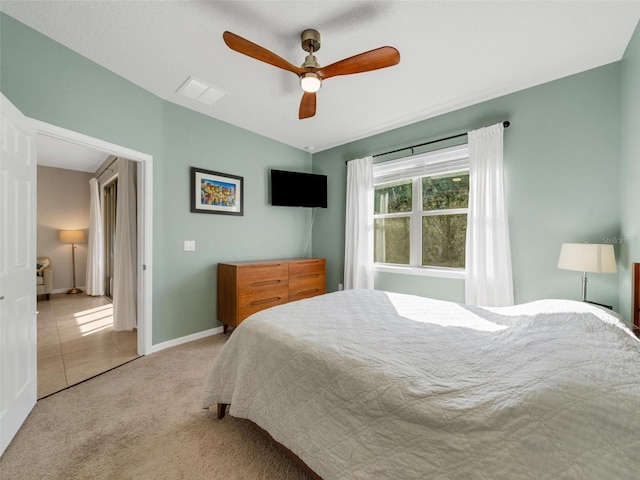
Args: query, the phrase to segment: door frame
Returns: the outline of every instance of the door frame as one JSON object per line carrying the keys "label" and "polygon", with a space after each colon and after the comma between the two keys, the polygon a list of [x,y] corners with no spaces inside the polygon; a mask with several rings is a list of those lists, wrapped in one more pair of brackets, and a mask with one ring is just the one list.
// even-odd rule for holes
{"label": "door frame", "polygon": [[137,244],[137,284],[138,290],[137,313],[138,322],[137,347],[139,355],[146,355],[152,352],[152,305],[153,221],[153,156],[148,154],[92,137],[35,119],[28,118],[33,124],[37,134],[44,135],[83,146],[103,151],[109,154],[137,162],[137,175],[138,179],[137,202],[138,212],[143,212],[142,216],[138,215],[137,222],[138,235]]}

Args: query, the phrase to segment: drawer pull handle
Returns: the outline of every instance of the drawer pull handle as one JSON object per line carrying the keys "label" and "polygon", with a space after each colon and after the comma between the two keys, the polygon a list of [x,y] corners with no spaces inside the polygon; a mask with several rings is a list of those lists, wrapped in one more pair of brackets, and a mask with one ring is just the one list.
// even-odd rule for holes
{"label": "drawer pull handle", "polygon": [[261,305],[269,303],[272,303],[281,300],[281,297],[271,297],[271,298],[260,300],[258,300],[251,302],[251,305]]}
{"label": "drawer pull handle", "polygon": [[270,285],[275,285],[282,282],[282,280],[269,280],[267,281],[255,282],[251,284],[252,287],[256,287]]}
{"label": "drawer pull handle", "polygon": [[302,279],[307,278],[317,278],[321,275],[318,273],[313,273],[315,274],[300,275],[298,278]]}
{"label": "drawer pull handle", "polygon": [[313,289],[300,292],[297,293],[296,296],[300,296],[307,295],[313,293],[319,292],[319,289],[315,288],[317,289]]}

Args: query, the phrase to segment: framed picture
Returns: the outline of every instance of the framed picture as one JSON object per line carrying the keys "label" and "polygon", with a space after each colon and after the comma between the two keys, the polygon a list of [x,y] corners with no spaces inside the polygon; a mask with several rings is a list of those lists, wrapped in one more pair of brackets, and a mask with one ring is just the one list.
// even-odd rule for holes
{"label": "framed picture", "polygon": [[243,216],[243,177],[191,167],[191,212],[196,213],[205,213],[235,215]]}

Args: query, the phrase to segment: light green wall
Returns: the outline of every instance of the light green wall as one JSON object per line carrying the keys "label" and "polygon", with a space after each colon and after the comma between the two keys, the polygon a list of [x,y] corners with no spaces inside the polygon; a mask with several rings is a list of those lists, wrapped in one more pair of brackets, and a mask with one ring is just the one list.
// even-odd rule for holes
{"label": "light green wall", "polygon": [[[154,202],[153,229],[153,340],[155,344],[205,330],[219,325],[216,319],[216,264],[221,261],[302,256],[310,224],[310,210],[268,206],[267,168],[286,168],[307,171],[312,167],[309,154],[164,101],[20,23],[5,14],[0,14],[0,88],[3,94],[27,116],[139,151],[153,155]],[[245,213],[244,217],[189,213],[189,166],[243,176],[245,184]],[[196,240],[197,251],[187,253],[183,251],[183,240]]]}
{"label": "light green wall", "polygon": [[[515,298],[518,303],[544,298],[580,298],[581,288],[580,273],[556,269],[560,247],[563,242],[601,242],[620,235],[619,193],[620,121],[620,66],[619,62],[462,109],[450,113],[314,154],[312,170],[329,175],[330,207],[317,214],[313,237],[314,254],[328,259],[328,289],[335,290],[343,277],[346,166],[345,161],[439,138],[507,120],[511,121],[511,127],[505,130],[504,145],[505,170],[513,265]],[[416,294],[460,302],[464,302],[464,282],[460,280],[378,273],[375,280],[376,288]],[[592,274],[589,281],[589,299],[618,307],[618,275]],[[442,142],[436,148],[450,145]]]}
{"label": "light green wall", "polygon": [[[202,322],[195,323],[193,319],[206,319],[211,324],[211,319],[216,317],[216,263],[225,261],[302,257],[310,227],[310,209],[269,206],[268,185],[268,174],[270,167],[295,170],[310,169],[310,154],[169,103],[164,104],[164,130],[166,134],[164,145],[165,160],[161,177],[155,176],[154,188],[162,185],[162,192],[154,192],[164,197],[160,219],[154,229],[163,233],[154,237],[154,250],[158,248],[161,253],[154,255],[154,296],[163,296],[162,307],[168,320],[161,326],[154,325],[154,334],[173,339],[182,335],[183,324],[190,324],[193,331],[204,330]],[[244,216],[205,214],[193,214],[189,212],[189,166],[242,176],[244,180]],[[183,240],[196,240],[196,253],[183,251]]]}
{"label": "light green wall", "polygon": [[621,61],[622,81],[622,124],[621,128],[622,136],[621,148],[620,185],[621,221],[620,248],[621,252],[619,265],[620,271],[620,310],[627,318],[632,319],[632,281],[631,264],[640,262],[640,108],[640,25],[639,23]]}

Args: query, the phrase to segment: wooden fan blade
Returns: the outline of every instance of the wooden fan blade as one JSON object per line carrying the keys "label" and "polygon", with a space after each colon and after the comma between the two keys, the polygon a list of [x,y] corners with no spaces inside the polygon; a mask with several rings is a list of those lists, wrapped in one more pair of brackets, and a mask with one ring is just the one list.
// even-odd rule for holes
{"label": "wooden fan blade", "polygon": [[335,76],[361,73],[392,66],[398,64],[400,60],[400,55],[398,50],[392,47],[386,46],[350,57],[319,69],[316,73],[323,79],[326,79]]}
{"label": "wooden fan blade", "polygon": [[228,47],[238,52],[258,60],[299,75],[307,70],[293,65],[279,56],[263,47],[226,30],[223,34],[223,38]]}
{"label": "wooden fan blade", "polygon": [[309,118],[314,116],[316,112],[316,92],[304,92],[300,105],[299,114],[299,119]]}

